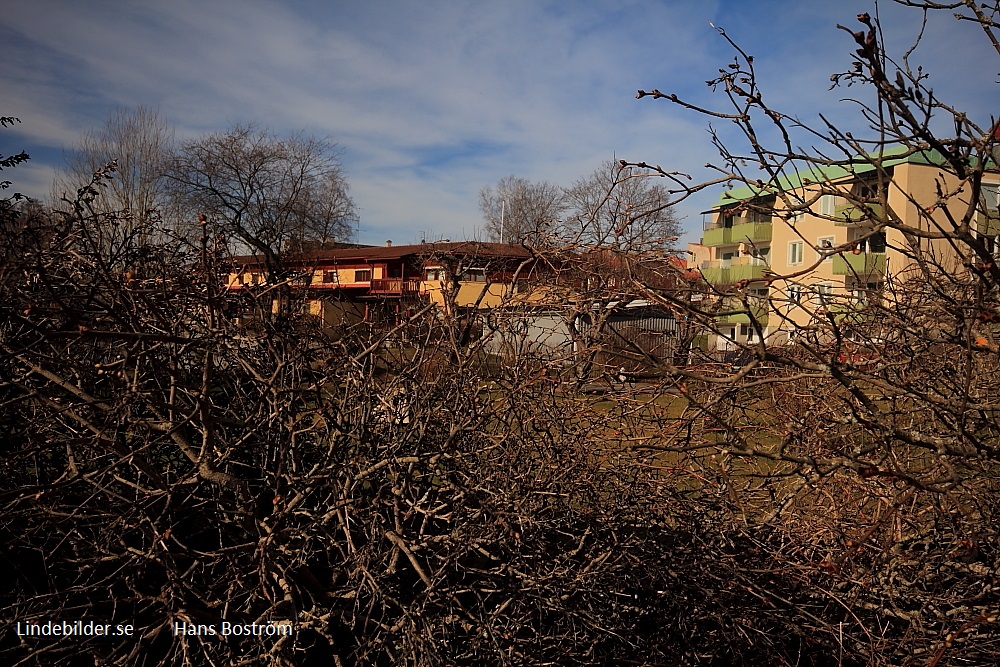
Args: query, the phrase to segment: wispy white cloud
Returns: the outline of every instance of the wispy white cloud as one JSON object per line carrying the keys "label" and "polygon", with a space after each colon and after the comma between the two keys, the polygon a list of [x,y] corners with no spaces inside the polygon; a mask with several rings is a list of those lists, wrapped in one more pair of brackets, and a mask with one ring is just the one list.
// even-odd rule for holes
{"label": "wispy white cloud", "polygon": [[[454,237],[473,233],[479,222],[478,189],[510,173],[568,184],[614,155],[704,176],[703,164],[715,159],[703,118],[662,102],[632,99],[636,89],[657,87],[708,105],[720,104],[703,83],[731,58],[729,47],[707,24],[722,25],[754,55],[773,103],[814,120],[818,110],[841,115],[836,93],[827,92],[829,74],[849,62],[850,38],[832,27],[868,7],[868,2],[816,3],[764,0],[753,3],[689,0],[668,3],[587,1],[574,3],[517,1],[487,4],[463,0],[280,3],[274,0],[139,2],[36,0],[8,9],[2,33],[11,55],[0,61],[0,85],[9,93],[1,113],[22,116],[19,140],[55,150],[72,144],[86,128],[98,125],[115,106],[143,103],[159,108],[183,140],[239,122],[256,121],[279,132],[304,131],[338,141],[362,215],[362,241],[413,240],[423,229]],[[925,53],[944,72],[955,72],[960,62],[935,38]],[[719,193],[711,191],[680,206],[693,228],[699,226],[697,212]],[[17,179],[40,187],[47,165],[34,165]],[[912,34],[916,24],[911,12],[893,20]],[[954,52],[967,58],[975,47],[963,44]],[[946,84],[961,89],[953,75]]]}

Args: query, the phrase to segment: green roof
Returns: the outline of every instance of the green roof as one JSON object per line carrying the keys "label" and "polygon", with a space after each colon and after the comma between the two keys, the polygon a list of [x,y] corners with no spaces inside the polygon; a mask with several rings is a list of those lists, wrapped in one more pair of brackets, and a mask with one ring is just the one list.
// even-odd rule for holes
{"label": "green roof", "polygon": [[882,159],[884,168],[906,163],[932,165],[944,163],[944,158],[940,153],[930,150],[918,151],[902,146],[887,149],[880,153],[873,153],[866,157],[859,157],[849,162],[831,165],[819,165],[808,170],[787,175],[782,175],[768,181],[757,181],[758,185],[746,185],[724,192],[714,207],[717,208],[758,197],[794,190],[810,184],[832,181],[849,176],[873,172],[876,168],[873,162]]}

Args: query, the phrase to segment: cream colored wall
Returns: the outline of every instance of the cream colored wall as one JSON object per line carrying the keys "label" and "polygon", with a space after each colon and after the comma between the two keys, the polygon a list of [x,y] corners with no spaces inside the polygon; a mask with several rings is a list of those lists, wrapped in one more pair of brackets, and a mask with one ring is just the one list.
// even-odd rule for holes
{"label": "cream colored wall", "polygon": [[[936,229],[920,211],[930,211],[931,220],[945,230],[954,230],[947,214],[959,219],[967,213],[970,201],[958,178],[930,165],[907,163],[894,166],[887,202],[890,210],[898,216],[903,224],[921,229]],[[832,221],[808,214],[791,226],[775,215],[772,230],[771,266],[776,274],[785,275],[804,270],[808,272],[792,280],[807,289],[820,283],[829,283],[834,286],[833,297],[847,297],[847,276],[833,274],[833,262],[828,260],[811,267],[819,259],[818,238],[833,235],[835,245],[843,245],[853,240],[852,230],[860,230],[859,226],[837,225]],[[899,280],[915,270],[915,265],[903,250],[909,246],[901,230],[886,227],[886,274]],[[952,245],[944,240],[923,240],[921,244],[922,251],[927,252],[947,271],[958,270],[965,260],[958,255]],[[786,331],[807,324],[813,315],[804,308],[797,308],[785,303],[783,310],[790,321],[784,322],[779,318],[771,318],[774,331]],[[805,241],[803,263],[795,267],[788,264],[788,244],[796,240]],[[788,287],[793,281],[779,280],[772,283],[771,294],[772,302],[778,301],[777,307],[782,308],[780,301],[787,298]],[[949,200],[948,210],[936,207],[939,188],[954,194]],[[813,212],[820,211],[821,200],[812,205]],[[850,185],[851,179],[844,179],[845,191]],[[813,301],[810,305],[813,310],[817,304]]]}
{"label": "cream colored wall", "polygon": [[697,243],[689,243],[687,247],[688,255],[687,267],[696,269],[701,267],[703,262],[711,261],[713,258],[713,248]]}
{"label": "cream colored wall", "polygon": [[319,299],[309,300],[309,314],[321,318],[324,325],[331,327],[347,324],[353,324],[361,321],[364,316],[363,306],[352,302],[326,301]]}
{"label": "cream colored wall", "polygon": [[[324,283],[327,284],[343,284],[347,285],[356,284],[355,277],[356,270],[364,270],[365,267],[359,267],[345,268],[339,267],[336,269],[337,279],[337,283]],[[325,272],[332,269],[317,269],[313,272],[312,279],[312,284],[323,284],[323,276]],[[374,270],[372,278],[377,278],[381,277],[380,271],[377,276]]]}
{"label": "cream colored wall", "polygon": [[[954,220],[961,220],[968,212],[970,205],[969,188],[964,186],[956,176],[929,165],[906,164],[897,166],[893,181],[894,185],[890,192],[890,206],[905,225],[928,231],[954,231],[954,225],[948,219],[949,212]],[[953,246],[945,240],[921,240],[921,250],[947,271],[958,270],[967,258],[960,257]],[[912,260],[897,251],[890,250],[890,271],[897,274],[913,268]],[[905,247],[906,242],[901,231],[890,229],[889,236],[890,246]],[[945,192],[954,193],[948,200],[947,210],[937,206],[939,186]],[[918,206],[925,211],[922,215],[918,210]],[[996,180],[986,177],[987,182]]]}
{"label": "cream colored wall", "polygon": [[[459,289],[455,299],[456,305],[460,307],[473,307],[479,300],[478,307],[482,309],[495,308],[503,304],[504,300],[510,295],[510,286],[505,284],[461,281],[459,285]],[[443,281],[425,281],[420,282],[420,291],[428,296],[429,300],[440,308],[446,309],[445,286]]]}
{"label": "cream colored wall", "polygon": [[473,306],[479,301],[479,308],[486,309],[499,307],[510,293],[510,288],[507,284],[491,283],[470,283],[460,283],[460,287],[457,302],[461,306]]}
{"label": "cream colored wall", "polygon": [[[331,269],[314,269],[311,274],[311,280],[310,284],[314,285],[331,284],[355,284],[355,270],[363,270],[360,268],[336,268],[337,278],[337,283],[323,283],[324,272]],[[263,282],[263,274],[259,272],[244,272],[242,273],[230,273],[227,278],[227,287],[235,287],[254,284],[254,279],[258,283]],[[373,272],[373,278],[382,278],[382,268],[376,268]]]}
{"label": "cream colored wall", "polygon": [[237,288],[246,285],[261,284],[264,280],[263,273],[247,271],[245,272],[236,272],[230,273],[227,277],[226,286],[229,288]]}
{"label": "cream colored wall", "polygon": [[[825,259],[819,249],[821,237],[833,237],[834,247],[847,243],[848,231],[847,226],[837,226],[831,221],[808,212],[792,224],[775,215],[772,225],[771,270],[780,276],[792,276],[787,280],[777,280],[772,283],[769,296],[774,309],[785,316],[772,313],[768,320],[770,334],[777,337],[787,336],[787,332],[808,324],[813,317],[817,303],[811,293],[819,283],[832,285],[834,297],[844,295],[844,276],[834,276],[832,257]],[[793,265],[789,263],[790,245],[794,242],[803,242],[802,263]],[[791,300],[789,287],[794,284],[804,289],[800,303],[796,305]],[[820,199],[812,205],[811,210],[818,213],[822,204]],[[815,196],[815,192],[806,193],[806,197]]]}
{"label": "cream colored wall", "polygon": [[444,281],[433,281],[421,280],[419,289],[421,294],[425,294],[431,303],[440,308],[444,308],[445,303],[444,292]]}

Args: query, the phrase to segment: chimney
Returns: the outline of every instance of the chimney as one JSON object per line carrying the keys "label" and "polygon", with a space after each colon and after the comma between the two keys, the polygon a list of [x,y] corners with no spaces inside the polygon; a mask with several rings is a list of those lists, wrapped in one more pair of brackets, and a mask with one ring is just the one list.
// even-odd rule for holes
{"label": "chimney", "polygon": [[385,243],[385,247],[392,247],[392,242],[391,240],[387,240]]}

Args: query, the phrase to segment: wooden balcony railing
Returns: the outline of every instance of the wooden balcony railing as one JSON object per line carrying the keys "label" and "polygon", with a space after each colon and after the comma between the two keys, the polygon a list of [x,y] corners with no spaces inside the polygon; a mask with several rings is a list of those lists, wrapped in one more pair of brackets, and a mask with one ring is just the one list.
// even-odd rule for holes
{"label": "wooden balcony railing", "polygon": [[369,291],[370,294],[387,295],[403,295],[418,294],[420,286],[420,281],[416,280],[397,278],[386,278],[384,279],[372,279]]}

